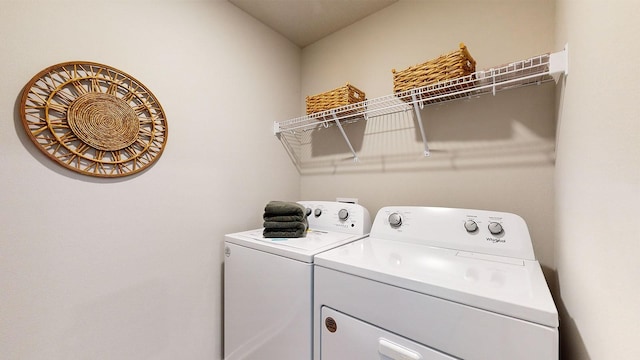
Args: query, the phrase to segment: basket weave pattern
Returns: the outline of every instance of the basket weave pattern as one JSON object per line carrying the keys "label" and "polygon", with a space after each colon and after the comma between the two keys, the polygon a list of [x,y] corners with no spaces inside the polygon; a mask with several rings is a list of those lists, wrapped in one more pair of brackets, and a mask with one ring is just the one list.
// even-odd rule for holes
{"label": "basket weave pattern", "polygon": [[129,104],[113,95],[93,92],[80,96],[71,104],[67,116],[67,120],[72,131],[77,137],[87,144],[99,150],[108,151],[120,150],[134,143],[138,136],[140,129],[139,119]]}
{"label": "basket weave pattern", "polygon": [[306,97],[306,110],[307,114],[310,114],[324,111],[339,107],[364,101],[365,99],[365,93],[348,83],[346,85],[320,94]]}
{"label": "basket weave pattern", "polygon": [[422,64],[413,66],[401,71],[392,70],[394,81],[394,93],[397,93],[434,84],[439,82],[457,78],[472,74],[475,70],[476,63],[469,53],[465,45],[460,42],[460,49],[428,61]]}

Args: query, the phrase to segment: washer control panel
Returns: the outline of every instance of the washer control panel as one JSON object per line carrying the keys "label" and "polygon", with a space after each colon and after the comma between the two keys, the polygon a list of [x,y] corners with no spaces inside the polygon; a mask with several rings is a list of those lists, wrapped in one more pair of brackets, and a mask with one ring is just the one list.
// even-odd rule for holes
{"label": "washer control panel", "polygon": [[367,209],[358,204],[324,201],[299,201],[297,202],[306,208],[306,214],[309,227],[314,230],[331,231],[361,235],[369,234],[372,225],[370,215]]}
{"label": "washer control panel", "polygon": [[523,259],[535,260],[530,235],[525,221],[519,216],[511,213],[481,210],[449,208],[405,206],[383,207],[375,218],[371,232],[371,237],[400,241],[414,242],[432,246],[493,255],[513,257]]}

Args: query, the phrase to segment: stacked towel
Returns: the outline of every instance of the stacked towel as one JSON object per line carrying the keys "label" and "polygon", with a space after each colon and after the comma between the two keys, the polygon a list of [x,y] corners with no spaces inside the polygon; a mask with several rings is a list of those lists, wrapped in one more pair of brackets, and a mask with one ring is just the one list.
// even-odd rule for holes
{"label": "stacked towel", "polygon": [[289,238],[302,237],[306,236],[308,225],[306,217],[306,209],[301,205],[294,202],[272,201],[266,205],[263,217],[264,221],[264,227],[263,236],[267,238]]}

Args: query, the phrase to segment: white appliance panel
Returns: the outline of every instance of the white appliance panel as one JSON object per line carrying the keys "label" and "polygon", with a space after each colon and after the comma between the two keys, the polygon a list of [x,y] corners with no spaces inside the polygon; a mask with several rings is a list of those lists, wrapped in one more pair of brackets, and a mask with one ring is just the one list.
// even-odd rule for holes
{"label": "white appliance panel", "polygon": [[[422,245],[521,259],[535,260],[531,239],[526,223],[520,216],[509,213],[481,210],[429,207],[401,206],[383,207],[377,214],[372,227],[370,237],[418,243]],[[468,222],[475,224],[477,229],[469,232],[464,225]],[[503,230],[497,234],[491,233],[490,226],[498,226]],[[401,223],[396,227],[390,223],[395,220]]]}
{"label": "white appliance panel", "polygon": [[[481,210],[395,206],[379,209],[369,237],[316,255],[314,274],[314,360],[342,360],[339,351],[347,351],[354,354],[371,351],[371,346],[351,339],[334,341],[325,354],[322,333],[322,309],[331,308],[351,318],[457,359],[474,360],[558,360],[558,320],[557,311],[539,264],[535,259],[528,229],[524,220],[515,214]],[[390,355],[402,354],[403,346],[384,343],[392,348]],[[419,356],[409,350],[405,355],[409,358]]]}
{"label": "white appliance panel", "polygon": [[534,261],[477,254],[416,244],[369,237],[348,244],[317,256],[315,260],[316,265],[331,268],[373,280],[480,308],[549,326],[558,326],[557,312],[538,262]]}
{"label": "white appliance panel", "polygon": [[362,235],[356,235],[310,229],[305,237],[297,238],[264,238],[262,234],[262,228],[248,231],[227,235],[225,237],[226,242],[250,247],[274,254],[305,262],[312,263],[314,256],[318,253],[355,240],[362,238]]}
{"label": "white appliance panel", "polygon": [[309,331],[312,321],[309,315],[312,308],[312,289],[313,265],[238,245],[227,243],[226,248],[224,278],[225,282],[224,305],[225,312],[224,325],[224,342],[225,360],[261,360],[268,359],[299,360],[302,353],[310,358],[312,339]]}
{"label": "white appliance panel", "polygon": [[341,360],[347,358],[322,356],[320,351],[321,347],[321,329],[323,320],[321,310],[323,306],[331,308],[380,328],[454,357],[469,360],[554,360],[558,359],[558,328],[545,326],[483,310],[466,305],[394,286],[379,283],[338,271],[316,266],[314,272],[314,327],[316,332],[314,340],[314,360]]}
{"label": "white appliance panel", "polygon": [[454,358],[425,346],[344,314],[328,307],[323,307],[321,312],[323,321],[321,337],[321,359],[370,360],[374,359],[387,360],[455,360]]}
{"label": "white appliance panel", "polygon": [[370,215],[367,209],[358,204],[333,202],[327,201],[298,201],[298,203],[306,207],[308,213],[307,217],[310,229],[318,230],[356,235],[362,235],[369,234],[372,225]]}
{"label": "white appliance panel", "polygon": [[309,230],[303,238],[264,238],[260,229],[225,235],[224,300],[224,360],[272,360],[296,360],[312,358],[313,330],[312,324],[313,312],[313,259],[316,254],[367,236],[371,227],[371,220],[368,211],[360,205],[321,201],[300,201],[299,203],[307,208]]}

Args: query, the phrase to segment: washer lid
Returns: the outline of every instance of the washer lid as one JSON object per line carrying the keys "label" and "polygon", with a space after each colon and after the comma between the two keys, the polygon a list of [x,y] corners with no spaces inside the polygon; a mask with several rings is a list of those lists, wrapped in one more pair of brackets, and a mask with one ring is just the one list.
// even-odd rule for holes
{"label": "washer lid", "polygon": [[225,241],[255,249],[301,261],[312,263],[314,255],[333,248],[362,238],[367,235],[356,235],[337,232],[316,230],[309,229],[305,237],[297,238],[265,238],[263,235],[263,228],[248,231],[225,235]]}
{"label": "washer lid", "polygon": [[558,314],[538,261],[490,255],[426,246],[414,243],[402,242],[369,237],[323,253],[314,257],[316,265],[352,274],[365,278],[501,314],[553,327],[558,327]]}

